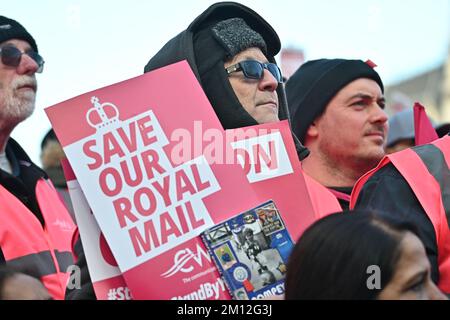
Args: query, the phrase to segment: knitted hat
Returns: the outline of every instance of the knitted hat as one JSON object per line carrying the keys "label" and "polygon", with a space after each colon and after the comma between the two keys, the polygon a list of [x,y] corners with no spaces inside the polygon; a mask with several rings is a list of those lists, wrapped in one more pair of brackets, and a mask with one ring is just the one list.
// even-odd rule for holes
{"label": "knitted hat", "polygon": [[378,74],[373,68],[374,64],[369,61],[366,63],[360,60],[332,59],[320,59],[307,62],[300,67],[289,79],[286,85],[286,89],[288,104],[292,120],[292,125],[293,131],[300,140],[304,142],[305,135],[309,127],[314,121],[318,117],[324,112],[328,104],[332,99],[341,89],[354,80],[361,78],[367,78],[376,81],[384,93],[384,87],[382,81]]}
{"label": "knitted hat", "polygon": [[33,49],[34,51],[38,52],[37,45],[34,39],[21,24],[16,21],[0,15],[0,43],[4,42],[11,39],[17,39],[27,41]]}
{"label": "knitted hat", "polygon": [[245,50],[252,47],[257,47],[261,49],[266,56],[267,52],[267,47],[265,42],[261,35],[249,27],[245,21],[241,18],[231,18],[218,23],[211,29],[214,37],[223,47],[227,53],[226,59],[231,59],[232,57]]}
{"label": "knitted hat", "polygon": [[243,108],[237,98],[229,82],[224,66],[224,62],[231,59],[239,53],[249,48],[254,47],[260,48],[263,53],[267,54],[268,49],[265,41],[261,34],[249,26],[244,19],[235,17],[219,21],[212,21],[206,25],[194,35],[194,50],[198,71],[202,86],[222,124],[226,129],[243,127],[258,124]]}

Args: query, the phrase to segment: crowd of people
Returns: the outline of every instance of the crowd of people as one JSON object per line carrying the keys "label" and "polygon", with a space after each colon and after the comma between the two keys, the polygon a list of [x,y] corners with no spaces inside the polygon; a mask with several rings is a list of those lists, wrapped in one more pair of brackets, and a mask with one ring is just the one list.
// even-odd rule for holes
{"label": "crowd of people", "polygon": [[[238,3],[224,2],[211,5],[183,31],[165,44],[146,64],[143,72],[149,72],[182,60],[187,60],[224,129],[231,129],[285,120],[289,121],[305,181],[317,221],[303,233],[292,252],[287,270],[285,299],[445,299],[450,293],[450,180],[448,165],[450,158],[450,138],[446,133],[433,143],[404,149],[387,155],[385,147],[388,140],[388,116],[385,110],[384,86],[373,62],[347,59],[322,59],[305,62],[286,83],[275,59],[282,46],[276,32],[266,20],[251,9]],[[64,155],[53,132],[49,132],[42,144],[43,170],[33,163],[19,144],[10,137],[12,130],[33,113],[37,88],[36,74],[43,71],[44,61],[31,34],[17,21],[0,15],[0,216],[0,263],[7,266],[0,280],[0,296],[15,299],[89,299],[95,297],[70,203],[65,196],[67,186],[61,176],[59,161]],[[81,288],[66,289],[68,265],[80,266],[82,275]],[[14,281],[27,281],[33,293],[18,294],[25,290],[4,289]],[[381,269],[381,279],[369,286],[367,269],[375,266]]]}

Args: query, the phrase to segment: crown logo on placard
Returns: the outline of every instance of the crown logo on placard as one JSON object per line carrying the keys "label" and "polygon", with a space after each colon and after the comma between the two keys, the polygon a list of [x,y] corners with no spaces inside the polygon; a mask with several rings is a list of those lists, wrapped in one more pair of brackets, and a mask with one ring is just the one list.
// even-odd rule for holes
{"label": "crown logo on placard", "polygon": [[113,104],[108,102],[100,104],[100,100],[96,97],[94,95],[91,99],[91,103],[92,103],[94,107],[88,110],[86,115],[86,119],[89,125],[94,128],[98,130],[111,125],[119,121],[119,111],[117,107]]}

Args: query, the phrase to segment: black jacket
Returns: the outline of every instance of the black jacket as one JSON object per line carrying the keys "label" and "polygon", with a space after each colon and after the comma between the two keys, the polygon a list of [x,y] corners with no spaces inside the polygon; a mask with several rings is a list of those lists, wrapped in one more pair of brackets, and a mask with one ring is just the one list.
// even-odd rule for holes
{"label": "black jacket", "polygon": [[431,276],[433,281],[437,284],[439,280],[438,257],[438,250],[436,236],[433,225],[427,214],[423,209],[407,182],[393,164],[389,163],[374,174],[366,183],[363,187],[358,197],[355,209],[366,209],[378,211],[380,215],[387,214],[394,216],[403,221],[407,221],[415,225],[418,229],[420,233],[422,241],[425,247],[427,255],[431,265]]}

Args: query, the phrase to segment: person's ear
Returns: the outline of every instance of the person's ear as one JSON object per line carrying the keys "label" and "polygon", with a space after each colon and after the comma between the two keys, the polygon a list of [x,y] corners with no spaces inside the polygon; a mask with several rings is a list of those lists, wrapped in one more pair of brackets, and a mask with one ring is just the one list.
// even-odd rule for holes
{"label": "person's ear", "polygon": [[307,130],[305,140],[308,138],[316,138],[319,134],[318,126],[317,125],[317,120],[313,121]]}

